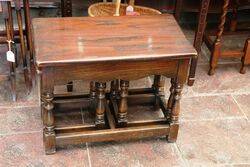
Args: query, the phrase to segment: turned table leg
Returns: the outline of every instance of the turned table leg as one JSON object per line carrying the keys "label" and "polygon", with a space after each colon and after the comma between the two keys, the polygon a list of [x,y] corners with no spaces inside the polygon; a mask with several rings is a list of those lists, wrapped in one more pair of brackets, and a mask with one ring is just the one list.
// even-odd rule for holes
{"label": "turned table leg", "polygon": [[96,111],[96,115],[95,124],[97,128],[101,128],[100,129],[105,127],[105,122],[104,118],[105,114],[105,108],[106,102],[105,95],[106,83],[100,82],[96,82],[97,96],[96,94],[97,100]]}
{"label": "turned table leg", "polygon": [[181,60],[179,61],[178,70],[175,78],[171,78],[171,85],[170,92],[171,92],[168,103],[167,108],[170,114],[170,118],[169,122],[170,128],[169,135],[168,133],[167,140],[170,142],[175,142],[177,138],[179,127],[179,121],[180,105],[181,93],[183,86],[186,82],[187,70],[188,72],[189,64],[189,60]]}
{"label": "turned table leg", "polygon": [[179,126],[179,119],[180,107],[180,103],[181,93],[183,85],[180,84],[177,79],[176,79],[173,84],[174,89],[172,105],[171,113],[170,120],[171,118],[170,127],[170,132],[168,136],[168,141],[171,142],[175,142],[177,138]]}
{"label": "turned table leg", "polygon": [[52,154],[56,152],[56,140],[54,116],[54,111],[55,113],[53,100],[54,98],[54,82],[53,69],[49,68],[45,69],[47,70],[42,71],[39,69],[37,69],[37,78],[40,90],[40,95],[39,93],[40,100],[41,112],[43,123],[43,140],[46,154]]}
{"label": "turned table leg", "polygon": [[121,80],[120,83],[120,90],[121,88],[120,95],[120,99],[118,109],[118,116],[117,120],[118,122],[118,126],[125,127],[123,126],[127,126],[127,113],[128,107],[127,100],[129,84],[129,81],[127,81]]}
{"label": "turned table leg", "polygon": [[161,76],[159,75],[155,75],[154,78],[154,82],[152,86],[153,89],[155,93],[155,108],[156,110],[160,108],[159,104],[159,100],[158,96],[164,95],[164,92],[162,91],[164,87],[163,82],[161,82]]}
{"label": "turned table leg", "polygon": [[226,19],[227,12],[228,10],[229,0],[224,0],[224,3],[222,9],[222,13],[220,19],[220,23],[218,27],[218,31],[216,37],[215,43],[214,44],[212,53],[210,61],[210,69],[208,73],[210,75],[214,75],[216,66],[217,66],[218,59],[221,53],[221,40],[224,29],[224,27]]}
{"label": "turned table leg", "polygon": [[171,112],[173,106],[174,98],[175,88],[174,90],[175,86],[175,78],[171,78],[171,86],[169,90],[170,91],[170,95],[168,100],[167,107],[168,112]]}
{"label": "turned table leg", "polygon": [[53,93],[51,92],[47,92],[42,95],[42,99],[43,103],[42,102],[43,120],[44,128],[43,133],[45,148],[46,155],[47,154],[52,154],[56,152],[56,148],[55,133],[54,117],[53,112],[54,107],[53,102]]}

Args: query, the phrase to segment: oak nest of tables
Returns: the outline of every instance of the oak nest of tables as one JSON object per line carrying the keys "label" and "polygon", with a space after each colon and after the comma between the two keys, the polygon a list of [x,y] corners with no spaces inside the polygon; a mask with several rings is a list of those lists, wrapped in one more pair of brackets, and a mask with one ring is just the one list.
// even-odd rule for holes
{"label": "oak nest of tables", "polygon": [[[75,144],[85,142],[94,142],[120,140],[136,139],[155,136],[167,136],[168,142],[175,142],[178,134],[181,90],[187,79],[190,60],[198,54],[186,38],[172,15],[159,15],[161,16],[103,17],[99,17],[93,18],[89,17],[57,18],[38,18],[33,20],[33,25],[35,56],[36,67],[40,85],[40,93],[42,117],[44,127],[43,131],[45,150],[47,154],[53,154],[56,150],[56,145]],[[64,104],[71,108],[76,102],[88,107],[93,119],[87,124],[59,126],[55,117]],[[70,92],[62,95],[54,93],[54,86],[67,83],[75,80],[82,80],[91,82],[90,93],[85,95]],[[156,119],[151,118],[147,120],[142,118],[140,121],[131,121],[131,118],[136,114],[137,110],[131,106],[146,103],[160,112],[163,116]],[[146,77],[154,74],[154,83],[151,88],[129,89],[129,81]],[[163,76],[171,79],[170,97],[165,101],[162,78]],[[106,90],[106,85],[111,80],[111,86],[110,90]],[[138,115],[149,117],[145,111]]]}

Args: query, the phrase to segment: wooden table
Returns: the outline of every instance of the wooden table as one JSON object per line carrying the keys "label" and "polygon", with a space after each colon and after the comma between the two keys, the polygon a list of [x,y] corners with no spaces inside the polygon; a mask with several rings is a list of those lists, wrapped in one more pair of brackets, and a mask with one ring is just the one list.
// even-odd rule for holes
{"label": "wooden table", "polygon": [[[46,153],[51,154],[55,152],[56,145],[60,145],[72,143],[104,141],[119,140],[166,135],[169,142],[173,142],[176,140],[179,126],[180,98],[183,85],[186,81],[190,59],[198,55],[195,50],[185,37],[172,15],[164,15],[160,16],[120,17],[89,18],[91,17],[71,18],[38,18],[33,20],[33,25],[36,66],[39,76],[41,105],[44,128],[44,141]],[[81,103],[95,99],[95,106],[91,109],[96,111],[94,124],[89,126],[83,125],[75,126],[59,127],[53,117],[58,111],[56,107],[58,104],[81,101]],[[127,112],[132,103],[153,102],[155,106],[160,108],[164,115],[163,119],[147,121],[131,122],[127,118]],[[91,98],[89,95],[63,95],[54,93],[54,86],[60,84],[65,84],[73,80],[96,81],[96,96]],[[129,89],[129,81],[145,77],[156,74],[156,78],[152,88],[134,89]],[[171,86],[170,90],[171,94],[168,101],[165,102],[159,75],[171,78]],[[111,91],[105,91],[107,81],[113,81],[111,87]],[[114,84],[116,79],[120,80],[120,90],[117,89],[117,84]]]}

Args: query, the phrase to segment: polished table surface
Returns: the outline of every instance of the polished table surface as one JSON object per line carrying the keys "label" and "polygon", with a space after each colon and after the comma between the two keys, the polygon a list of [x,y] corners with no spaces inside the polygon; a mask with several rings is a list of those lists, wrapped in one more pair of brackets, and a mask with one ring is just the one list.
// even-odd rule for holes
{"label": "polished table surface", "polygon": [[[89,17],[73,18],[53,18],[35,19],[33,22],[34,41],[36,65],[38,77],[38,81],[40,85],[40,96],[44,129],[44,140],[45,150],[47,154],[51,154],[55,153],[57,145],[72,144],[87,142],[93,142],[134,139],[156,136],[166,136],[169,142],[175,142],[177,138],[179,126],[180,100],[182,87],[186,82],[190,61],[193,57],[197,57],[197,53],[193,47],[185,37],[172,15],[159,15],[155,16],[117,17],[103,17],[93,18]],[[58,113],[60,108],[59,104],[67,105],[72,108],[76,102],[80,102],[84,107],[88,106],[95,111],[94,125],[71,126],[67,125],[60,128],[55,120],[54,114]],[[165,119],[158,118],[151,121],[140,121],[139,123],[131,122],[127,116],[129,106],[131,101],[141,104],[147,102],[156,108],[161,108]],[[90,93],[86,95],[72,93],[58,94],[54,93],[54,86],[67,83],[76,80],[91,81]],[[151,75],[155,75],[153,86],[151,88],[133,89],[129,89],[129,81],[146,77]],[[170,98],[166,101],[163,91],[163,84],[161,81],[161,76],[171,78]],[[110,93],[106,92],[106,82],[112,82]],[[117,80],[121,80],[119,84]]]}
{"label": "polished table surface", "polygon": [[35,42],[35,48],[36,62],[38,66],[48,66],[53,64],[53,66],[61,64],[70,63],[94,62],[112,60],[129,60],[155,58],[161,58],[166,57],[171,58],[184,56],[197,55],[196,51],[185,37],[172,15],[163,15],[161,16],[117,17],[90,18],[92,17],[54,18],[38,18],[33,20],[33,30]]}

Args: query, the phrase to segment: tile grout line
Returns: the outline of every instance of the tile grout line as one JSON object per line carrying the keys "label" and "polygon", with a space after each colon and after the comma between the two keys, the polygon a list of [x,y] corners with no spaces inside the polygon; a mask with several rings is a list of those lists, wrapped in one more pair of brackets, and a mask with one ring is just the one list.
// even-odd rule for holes
{"label": "tile grout line", "polygon": [[[89,167],[92,167],[90,155],[88,144],[88,142],[85,143],[87,151],[88,161]],[[84,125],[84,120],[82,107],[81,106],[80,110],[81,112],[82,122]]]}
{"label": "tile grout line", "polygon": [[36,130],[38,131],[28,131],[20,132],[8,133],[4,134],[0,134],[0,137],[10,136],[15,135],[20,135],[25,134],[34,133],[41,132],[41,130]]}
{"label": "tile grout line", "polygon": [[250,163],[246,162],[247,163],[225,163],[217,164],[217,166],[215,167],[223,167],[227,166],[234,167],[236,165],[250,165]]}
{"label": "tile grout line", "polygon": [[86,142],[86,145],[88,158],[89,167],[92,167],[91,159],[89,149],[88,142]]}
{"label": "tile grout line", "polygon": [[250,165],[250,163],[246,162],[247,163],[233,163],[230,165]]}
{"label": "tile grout line", "polygon": [[250,93],[250,92],[244,92],[246,93],[241,92],[235,93],[230,92],[232,93],[199,93],[195,95],[187,96],[183,95],[182,98],[182,99],[185,98],[201,97],[214,96],[222,96],[225,95],[223,96],[227,95],[229,96],[236,95],[249,95]]}
{"label": "tile grout line", "polygon": [[249,120],[247,116],[242,108],[233,95],[231,95],[232,98],[236,104],[239,108],[241,112],[244,116],[247,121],[249,121]]}
{"label": "tile grout line", "polygon": [[189,165],[188,161],[184,158],[182,153],[180,149],[177,145],[176,143],[172,144],[174,145],[174,147],[176,150],[181,159],[186,167],[189,167]]}
{"label": "tile grout line", "polygon": [[[228,61],[230,62],[218,62],[218,65],[234,65],[237,64],[235,65],[239,64],[240,66],[240,62]],[[196,65],[198,66],[206,66],[204,65],[209,66],[210,65],[209,62],[201,62]]]}
{"label": "tile grout line", "polygon": [[206,119],[192,120],[182,120],[181,118],[180,122],[182,123],[183,122],[187,123],[186,122],[188,123],[189,122],[203,122],[216,121],[231,120],[235,120],[246,119],[245,116],[234,116],[236,117],[232,116],[230,117],[225,118],[221,117],[223,118],[210,119]]}
{"label": "tile grout line", "polygon": [[8,105],[9,106],[7,106],[5,106],[2,104],[0,105],[0,109],[13,109],[26,108],[39,107],[39,104],[35,105],[31,105],[17,106],[11,106],[10,107],[9,104],[6,104],[5,105]]}

